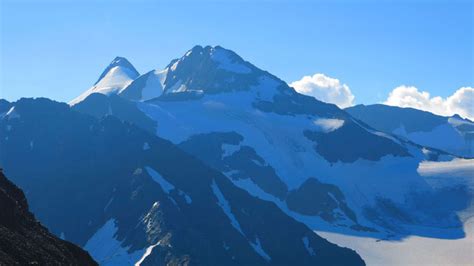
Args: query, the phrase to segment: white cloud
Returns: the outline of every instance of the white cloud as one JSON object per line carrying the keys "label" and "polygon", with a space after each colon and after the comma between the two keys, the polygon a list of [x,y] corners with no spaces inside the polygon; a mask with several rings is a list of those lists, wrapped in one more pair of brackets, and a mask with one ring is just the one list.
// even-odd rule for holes
{"label": "white cloud", "polygon": [[458,114],[463,117],[473,120],[474,118],[474,87],[463,87],[454,92],[451,96],[444,98],[437,96],[432,98],[429,92],[423,91],[420,92],[416,87],[403,85],[392,90],[384,104],[402,107],[410,107],[431,112],[440,115],[447,116],[451,116],[455,114]]}
{"label": "white cloud", "polygon": [[312,96],[319,100],[330,103],[336,104],[341,108],[345,108],[353,105],[354,99],[355,98],[348,86],[346,84],[342,84],[338,79],[332,78],[320,73],[318,73],[311,76],[304,76],[301,80],[295,81],[290,84],[297,92],[307,95]]}

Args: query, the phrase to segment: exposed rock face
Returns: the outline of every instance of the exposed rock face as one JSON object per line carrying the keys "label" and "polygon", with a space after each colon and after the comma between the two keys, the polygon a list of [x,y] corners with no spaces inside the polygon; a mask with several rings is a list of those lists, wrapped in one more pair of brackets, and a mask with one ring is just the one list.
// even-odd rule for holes
{"label": "exposed rock face", "polygon": [[38,265],[97,265],[87,253],[71,243],[61,240],[54,236],[36,220],[33,214],[29,211],[27,202],[23,192],[6,178],[1,170],[0,173],[0,265],[27,265],[31,264]]}

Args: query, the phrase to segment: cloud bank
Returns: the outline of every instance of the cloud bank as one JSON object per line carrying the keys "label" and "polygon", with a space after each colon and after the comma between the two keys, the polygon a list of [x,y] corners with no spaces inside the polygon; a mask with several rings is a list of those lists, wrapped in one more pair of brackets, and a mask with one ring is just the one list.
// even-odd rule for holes
{"label": "cloud bank", "polygon": [[307,95],[312,96],[319,100],[324,102],[336,104],[339,108],[345,108],[354,105],[354,98],[355,98],[350,89],[346,84],[342,84],[338,79],[332,78],[320,73],[318,73],[311,76],[304,76],[301,80],[295,81],[289,84],[292,87],[298,92]]}
{"label": "cloud bank", "polygon": [[[388,98],[382,103],[388,105],[402,107],[409,107],[434,113],[435,114],[445,116],[451,116],[456,114],[474,121],[474,87],[461,87],[450,96],[445,98],[438,96],[432,97],[428,91],[419,91],[417,87],[402,85],[392,90],[389,94]],[[312,76],[304,76],[301,80],[295,81],[289,84],[298,92],[307,95],[312,96],[321,101],[335,104],[341,108],[353,106],[355,97],[352,93],[348,85],[341,83],[338,79],[327,76],[321,73],[317,73]]]}
{"label": "cloud bank", "polygon": [[454,92],[451,96],[444,98],[437,96],[432,98],[429,92],[423,91],[419,91],[416,87],[403,85],[392,90],[384,104],[402,107],[409,107],[431,112],[440,115],[447,116],[451,116],[455,114],[458,114],[463,117],[474,120],[474,87],[463,87]]}

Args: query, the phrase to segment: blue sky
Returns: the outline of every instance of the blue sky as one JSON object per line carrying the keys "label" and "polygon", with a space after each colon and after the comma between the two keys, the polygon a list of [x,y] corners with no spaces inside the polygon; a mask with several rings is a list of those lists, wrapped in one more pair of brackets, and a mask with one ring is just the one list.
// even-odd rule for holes
{"label": "blue sky", "polygon": [[305,76],[320,73],[336,78],[348,85],[355,96],[355,103],[374,103],[383,101],[394,88],[401,85],[413,86],[437,96],[447,97],[462,86],[474,86],[474,14],[472,1],[331,1],[251,1],[71,1],[17,1],[1,0],[1,36],[0,98],[15,100],[21,97],[47,97],[61,101],[68,101],[90,87],[113,58],[118,55],[128,58],[140,73],[166,66],[171,59],[181,56],[194,45],[219,45],[235,51],[245,59],[290,83]]}

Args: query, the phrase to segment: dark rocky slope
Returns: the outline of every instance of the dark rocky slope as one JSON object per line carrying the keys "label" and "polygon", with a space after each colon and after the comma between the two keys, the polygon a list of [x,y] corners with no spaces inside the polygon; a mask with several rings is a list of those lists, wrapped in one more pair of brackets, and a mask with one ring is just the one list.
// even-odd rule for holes
{"label": "dark rocky slope", "polygon": [[29,264],[42,265],[97,265],[87,253],[71,243],[61,240],[54,236],[36,220],[34,216],[29,210],[27,201],[22,191],[7,179],[0,169],[0,265],[25,265]]}

